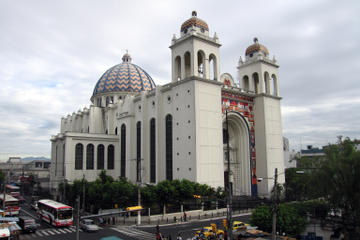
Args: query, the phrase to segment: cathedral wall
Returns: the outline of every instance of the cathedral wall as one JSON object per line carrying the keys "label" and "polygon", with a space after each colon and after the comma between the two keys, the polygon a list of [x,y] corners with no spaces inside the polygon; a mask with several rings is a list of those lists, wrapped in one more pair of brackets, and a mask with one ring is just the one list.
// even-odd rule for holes
{"label": "cathedral wall", "polygon": [[191,181],[196,181],[197,168],[196,163],[196,149],[195,114],[195,81],[186,81],[173,87],[172,90],[173,100],[171,108],[173,115],[173,173],[174,179],[188,179]]}
{"label": "cathedral wall", "polygon": [[278,168],[279,175],[278,180],[279,183],[284,183],[285,180],[284,175],[283,142],[282,137],[282,130],[280,106],[280,99],[268,97],[262,95],[255,97],[255,121],[256,125],[255,130],[257,165],[257,176],[263,178],[264,180],[258,184],[259,195],[269,195],[274,184],[273,180],[275,171],[273,169]]}
{"label": "cathedral wall", "polygon": [[224,185],[223,147],[222,138],[222,123],[221,100],[221,87],[218,85],[208,83],[200,81],[195,81],[195,105],[196,127],[196,150],[197,148],[196,157],[196,170],[197,176],[196,181],[200,183],[205,183],[213,187],[223,187]]}

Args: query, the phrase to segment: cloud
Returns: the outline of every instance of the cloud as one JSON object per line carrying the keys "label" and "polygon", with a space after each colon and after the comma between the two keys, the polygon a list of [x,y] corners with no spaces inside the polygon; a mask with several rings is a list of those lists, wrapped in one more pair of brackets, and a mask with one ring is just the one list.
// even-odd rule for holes
{"label": "cloud", "polygon": [[221,43],[220,70],[237,76],[236,67],[239,57],[243,55],[255,35],[269,50],[271,55],[275,55],[280,65],[280,93],[282,97],[282,108],[284,135],[289,137],[291,146],[298,148],[300,142],[320,145],[336,139],[337,134],[360,138],[358,123],[360,105],[358,95],[360,91],[359,77],[360,61],[360,21],[358,17],[360,2],[355,0],[345,3],[334,1],[268,1],[246,2],[230,1],[226,4],[220,4],[216,1],[142,1],[138,0],[132,1],[73,1],[49,2],[44,0],[18,1],[5,0],[0,2],[0,27],[2,34],[0,41],[0,118],[0,141],[1,147],[0,160],[11,154],[22,155],[34,153],[44,156],[50,155],[50,136],[58,132],[61,117],[89,105],[89,100],[96,82],[107,69],[121,62],[122,56],[127,48],[135,63],[147,71],[159,85],[166,84],[171,79],[170,42],[173,34],[179,35],[180,25],[189,18],[192,10],[198,10],[198,16],[208,23],[211,36],[216,31]]}

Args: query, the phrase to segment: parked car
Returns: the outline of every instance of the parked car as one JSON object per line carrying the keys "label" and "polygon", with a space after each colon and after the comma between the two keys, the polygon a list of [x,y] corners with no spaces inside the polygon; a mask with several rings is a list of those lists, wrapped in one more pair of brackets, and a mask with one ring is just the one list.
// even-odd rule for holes
{"label": "parked car", "polygon": [[31,233],[36,232],[38,225],[36,223],[35,219],[32,218],[27,216],[20,216],[19,219],[19,225],[21,228],[23,232]]}
{"label": "parked car", "polygon": [[82,221],[81,219],[79,226],[80,224],[80,228],[84,231],[89,232],[95,232],[99,230],[98,224],[97,226],[92,219],[83,219]]}

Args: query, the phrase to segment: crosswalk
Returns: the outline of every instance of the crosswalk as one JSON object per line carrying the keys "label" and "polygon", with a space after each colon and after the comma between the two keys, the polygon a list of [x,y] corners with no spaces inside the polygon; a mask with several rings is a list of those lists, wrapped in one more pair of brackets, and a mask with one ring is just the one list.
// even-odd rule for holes
{"label": "crosswalk", "polygon": [[[21,237],[22,240],[24,239],[27,240],[33,239],[37,239],[40,237],[44,237],[61,234],[66,234],[76,232],[76,228],[75,226],[71,226],[67,228],[48,229],[41,230],[37,230],[35,233],[27,234],[22,234]],[[82,232],[82,230],[80,229],[78,230]]]}
{"label": "crosswalk", "polygon": [[127,236],[131,237],[135,239],[144,240],[152,240],[156,238],[155,234],[149,233],[136,228],[137,227],[125,226],[121,226],[116,228],[111,228],[111,229],[123,234]]}

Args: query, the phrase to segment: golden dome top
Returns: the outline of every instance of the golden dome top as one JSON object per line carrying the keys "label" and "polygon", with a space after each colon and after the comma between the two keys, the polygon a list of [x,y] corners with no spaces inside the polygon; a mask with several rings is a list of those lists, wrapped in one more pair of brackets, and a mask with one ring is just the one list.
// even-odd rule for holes
{"label": "golden dome top", "polygon": [[254,44],[250,45],[246,50],[245,55],[247,56],[254,53],[259,52],[263,52],[265,56],[268,56],[269,54],[269,52],[267,48],[263,45],[259,44],[258,40],[255,36],[254,40]]}
{"label": "golden dome top", "polygon": [[181,32],[183,32],[189,28],[193,26],[196,26],[204,29],[205,30],[209,31],[209,29],[207,23],[201,19],[197,17],[197,12],[195,11],[192,12],[192,17],[184,22],[181,26]]}

